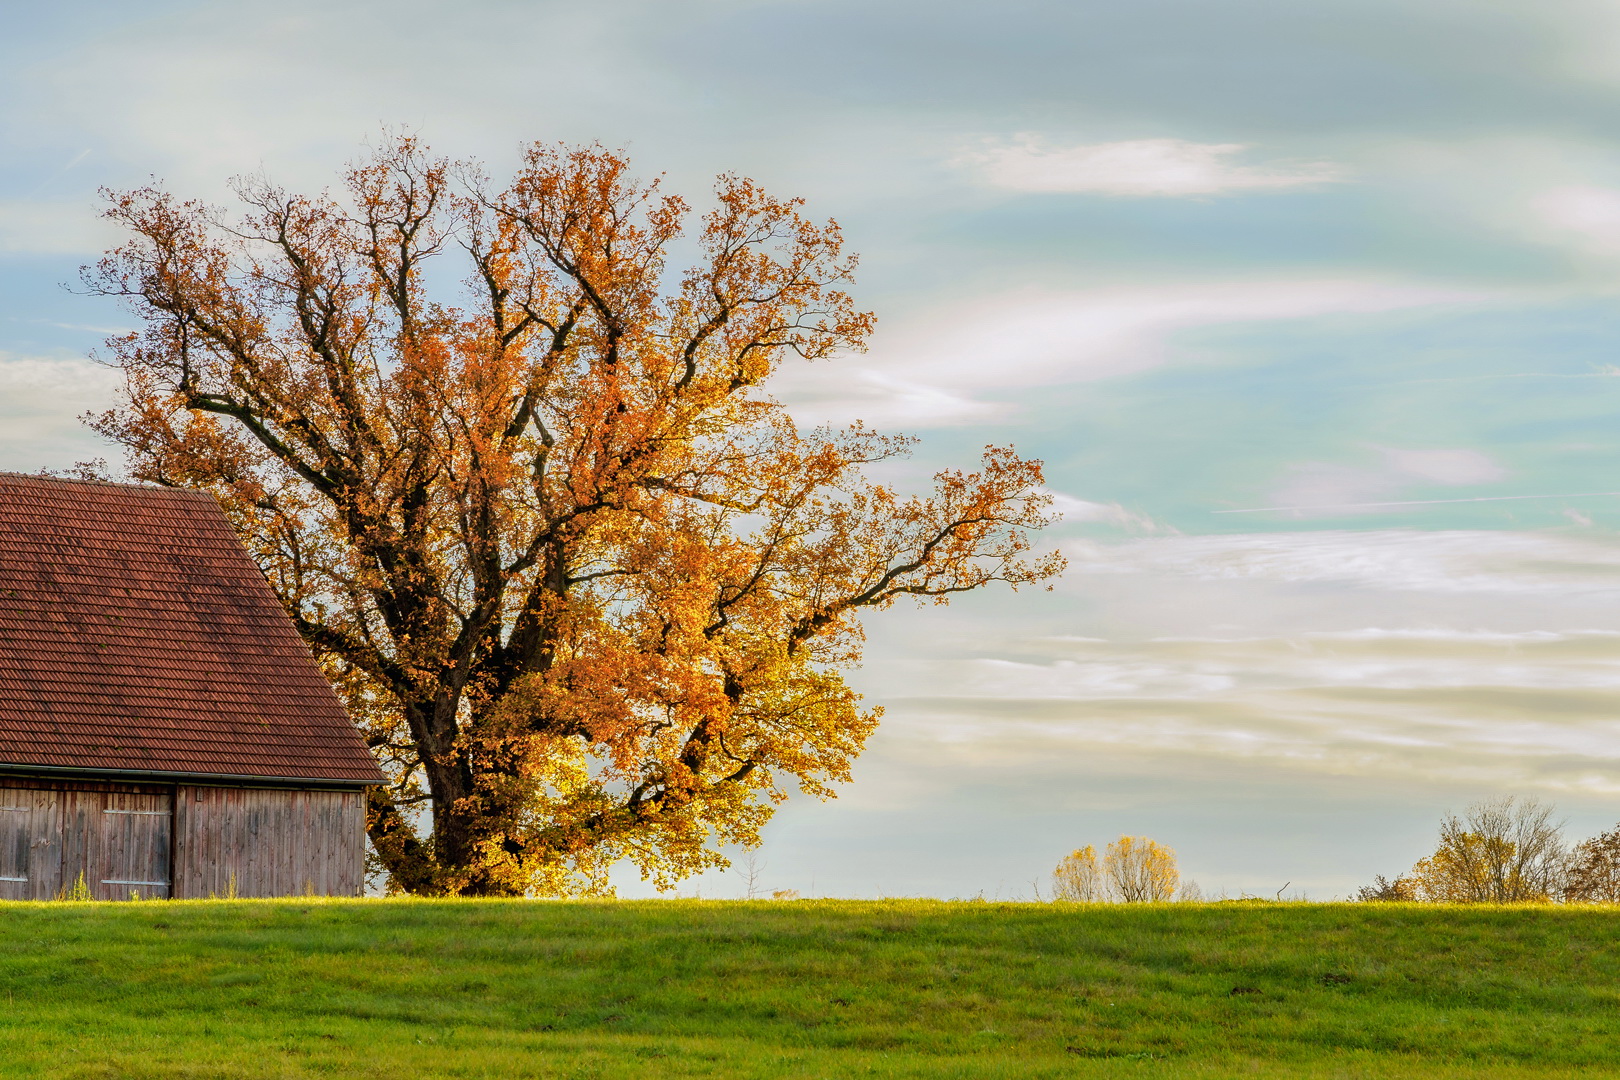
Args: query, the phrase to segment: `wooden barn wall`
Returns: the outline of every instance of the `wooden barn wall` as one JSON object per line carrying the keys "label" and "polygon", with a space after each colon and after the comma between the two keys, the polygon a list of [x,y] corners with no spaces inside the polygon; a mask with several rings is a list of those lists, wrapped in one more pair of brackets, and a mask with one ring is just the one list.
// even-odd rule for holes
{"label": "wooden barn wall", "polygon": [[0,898],[43,900],[74,892],[81,882],[91,898],[105,900],[162,898],[169,896],[172,788],[160,786],[90,782],[67,785],[8,780],[0,788]]}
{"label": "wooden barn wall", "polygon": [[364,795],[358,792],[244,789],[180,785],[175,801],[176,847],[174,896],[184,898],[312,895],[357,896],[362,891],[364,850]]}
{"label": "wooden barn wall", "polygon": [[303,895],[359,896],[363,886],[364,796],[359,792],[306,791],[4,779],[0,779],[0,899],[53,899],[73,891],[80,880],[94,899],[244,897]]}

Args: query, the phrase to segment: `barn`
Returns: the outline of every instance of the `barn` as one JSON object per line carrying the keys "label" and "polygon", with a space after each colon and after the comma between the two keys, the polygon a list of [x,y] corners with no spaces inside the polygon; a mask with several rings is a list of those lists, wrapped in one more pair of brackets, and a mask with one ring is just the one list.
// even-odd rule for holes
{"label": "barn", "polygon": [[263,576],[241,545],[217,503],[206,494],[164,488],[0,474],[0,899],[49,899],[84,888],[97,899],[359,895],[363,885],[365,791],[384,777]]}

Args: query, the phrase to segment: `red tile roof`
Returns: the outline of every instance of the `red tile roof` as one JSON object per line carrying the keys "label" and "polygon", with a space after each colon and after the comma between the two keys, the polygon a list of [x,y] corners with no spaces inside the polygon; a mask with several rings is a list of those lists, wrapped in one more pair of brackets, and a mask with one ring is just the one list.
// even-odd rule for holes
{"label": "red tile roof", "polygon": [[239,543],[217,503],[207,494],[161,488],[0,474],[0,765],[207,776],[376,783],[383,777],[265,579]]}

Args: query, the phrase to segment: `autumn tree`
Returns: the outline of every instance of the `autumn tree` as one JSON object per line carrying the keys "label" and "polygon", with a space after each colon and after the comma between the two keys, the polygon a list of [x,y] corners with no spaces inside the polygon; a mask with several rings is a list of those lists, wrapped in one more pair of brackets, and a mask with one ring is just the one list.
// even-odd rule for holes
{"label": "autumn tree", "polygon": [[[1145,837],[1122,836],[1106,847],[1100,860],[1092,844],[1078,849],[1059,862],[1052,875],[1052,891],[1054,900],[1080,902],[1163,902],[1177,898],[1180,879],[1174,850]],[[1195,901],[1202,897],[1196,883],[1188,882],[1183,899]]]}
{"label": "autumn tree", "polygon": [[[608,866],[628,858],[659,886],[724,862],[719,846],[756,843],[760,826],[792,787],[826,797],[843,780],[877,721],[840,674],[861,655],[861,615],[905,599],[933,603],[999,581],[1018,588],[1059,572],[1057,556],[1032,554],[1030,532],[1047,522],[1039,463],[994,446],[975,470],[939,472],[929,493],[909,495],[869,478],[868,467],[904,454],[908,441],[864,429],[801,431],[764,387],[778,366],[860,349],[874,323],[844,292],[854,269],[834,222],[819,224],[742,177],[720,177],[713,208],[693,227],[687,203],[631,176],[623,156],[595,147],[530,146],[515,177],[503,186],[401,137],[346,172],[338,195],[297,195],[258,177],[236,183],[241,209],[231,214],[153,187],[109,195],[109,215],[131,238],[85,274],[94,290],[126,299],[143,328],[108,344],[124,382],[121,404],[92,423],[125,449],[128,473],[145,482],[207,490],[221,502],[392,778],[370,797],[368,835],[393,888],[418,893],[502,895],[603,891]],[[678,244],[694,261],[682,271],[670,264]]]}
{"label": "autumn tree", "polygon": [[1095,849],[1092,845],[1086,845],[1065,857],[1054,870],[1052,876],[1052,889],[1054,900],[1080,902],[1101,902],[1109,899],[1107,884],[1102,875]]}
{"label": "autumn tree", "polygon": [[1418,862],[1406,879],[1418,899],[1434,902],[1489,903],[1545,902],[1562,894],[1566,860],[1561,825],[1553,820],[1554,807],[1533,798],[1506,797],[1470,805],[1462,817],[1449,813],[1442,821],[1436,850]]}
{"label": "autumn tree", "polygon": [[1105,849],[1102,864],[1103,875],[1111,892],[1125,903],[1171,901],[1176,894],[1179,877],[1174,850],[1145,837],[1122,836]]}
{"label": "autumn tree", "polygon": [[1579,843],[1570,853],[1563,885],[1563,898],[1573,903],[1620,903],[1620,826]]}

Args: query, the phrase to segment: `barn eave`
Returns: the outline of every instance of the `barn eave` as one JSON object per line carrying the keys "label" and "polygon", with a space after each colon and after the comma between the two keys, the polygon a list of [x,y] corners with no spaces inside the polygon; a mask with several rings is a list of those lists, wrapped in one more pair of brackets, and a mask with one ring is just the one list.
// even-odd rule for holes
{"label": "barn eave", "polygon": [[0,763],[0,776],[22,779],[90,780],[150,784],[181,784],[203,786],[279,789],[291,788],[308,790],[357,791],[378,785],[376,780],[264,776],[259,775],[209,774],[193,772],[48,766]]}

